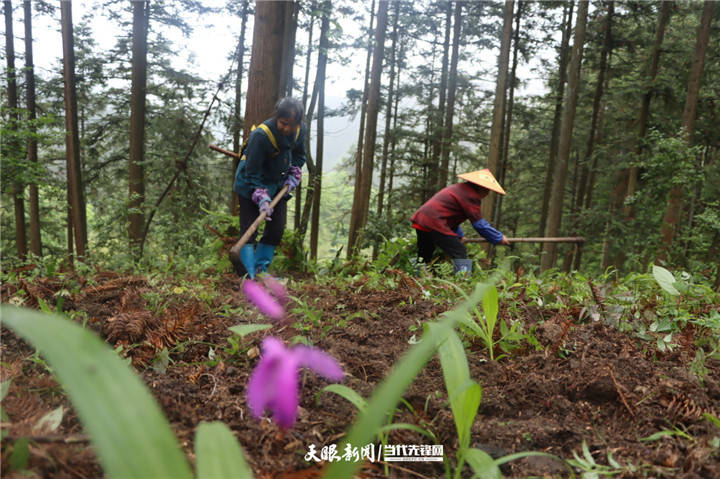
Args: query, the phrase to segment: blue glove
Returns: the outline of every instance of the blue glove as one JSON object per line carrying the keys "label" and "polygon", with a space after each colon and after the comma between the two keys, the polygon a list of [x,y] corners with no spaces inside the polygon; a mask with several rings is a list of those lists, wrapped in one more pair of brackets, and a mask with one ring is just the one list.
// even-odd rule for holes
{"label": "blue glove", "polygon": [[492,244],[498,244],[502,241],[503,235],[502,233],[494,228],[484,219],[480,219],[472,223],[472,225],[476,231],[488,241]]}
{"label": "blue glove", "polygon": [[457,234],[458,238],[463,238],[464,236],[464,232],[459,224],[455,229],[452,230],[453,232]]}
{"label": "blue glove", "polygon": [[251,198],[253,202],[257,204],[261,213],[263,212],[266,213],[266,221],[271,221],[270,217],[274,209],[270,205],[271,199],[268,190],[263,188],[257,188],[253,193]]}
{"label": "blue glove", "polygon": [[302,171],[300,167],[296,166],[291,166],[289,169],[289,175],[284,184],[289,186],[288,193],[292,191],[300,184],[302,176]]}

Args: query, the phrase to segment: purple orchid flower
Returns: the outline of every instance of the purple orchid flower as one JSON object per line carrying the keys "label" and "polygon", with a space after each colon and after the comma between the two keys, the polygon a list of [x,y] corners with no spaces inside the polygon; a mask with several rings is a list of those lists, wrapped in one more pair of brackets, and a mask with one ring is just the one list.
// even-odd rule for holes
{"label": "purple orchid flower", "polygon": [[282,305],[258,283],[247,278],[243,283],[242,288],[245,295],[264,315],[276,320],[282,320],[285,315],[285,311]]}
{"label": "purple orchid flower", "polygon": [[271,275],[265,273],[262,277],[263,283],[267,289],[277,300],[281,305],[285,306],[288,302],[289,298],[286,286],[280,281]]}
{"label": "purple orchid flower", "polygon": [[250,377],[247,388],[247,403],[253,415],[260,419],[265,410],[269,409],[275,420],[282,428],[290,429],[296,420],[299,404],[299,371],[301,367],[310,368],[320,375],[331,381],[337,382],[343,379],[343,370],[334,358],[322,350],[302,345],[297,345],[288,349],[280,339],[273,337],[268,337],[263,340],[262,347],[262,355],[258,364]]}

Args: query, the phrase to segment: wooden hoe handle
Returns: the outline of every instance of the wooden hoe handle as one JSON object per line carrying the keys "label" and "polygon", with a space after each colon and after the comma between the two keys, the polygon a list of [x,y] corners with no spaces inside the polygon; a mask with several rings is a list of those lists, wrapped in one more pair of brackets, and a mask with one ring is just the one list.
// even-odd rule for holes
{"label": "wooden hoe handle", "polygon": [[[239,257],[241,248],[243,247],[254,233],[265,218],[266,214],[263,210],[238,241],[234,244],[230,250],[230,254],[236,257]],[[270,207],[274,208],[281,199],[289,190],[289,185],[284,185],[275,196],[270,203]]]}

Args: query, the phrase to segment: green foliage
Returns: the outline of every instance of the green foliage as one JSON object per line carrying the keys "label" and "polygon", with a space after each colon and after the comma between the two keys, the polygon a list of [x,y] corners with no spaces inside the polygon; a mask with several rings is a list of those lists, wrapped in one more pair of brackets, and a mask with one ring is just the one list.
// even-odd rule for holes
{"label": "green foliage", "polygon": [[634,473],[639,470],[630,464],[626,466],[621,466],[613,457],[609,452],[607,458],[609,466],[598,464],[590,452],[586,442],[583,440],[582,449],[582,457],[579,456],[576,451],[573,451],[574,459],[567,460],[567,463],[579,470],[583,479],[597,479],[601,477],[608,477],[618,475],[624,472]]}

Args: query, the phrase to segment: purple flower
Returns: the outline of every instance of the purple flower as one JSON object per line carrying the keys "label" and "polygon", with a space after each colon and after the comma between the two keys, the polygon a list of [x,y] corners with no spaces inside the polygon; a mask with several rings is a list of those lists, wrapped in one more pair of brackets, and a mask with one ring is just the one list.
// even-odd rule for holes
{"label": "purple flower", "polygon": [[258,283],[247,278],[243,283],[242,288],[245,295],[263,314],[273,319],[280,320],[284,318],[285,312],[284,308],[277,302],[275,298],[271,295]]}
{"label": "purple flower", "polygon": [[277,300],[283,306],[287,304],[289,300],[287,290],[284,284],[277,279],[271,275],[267,274],[262,276],[262,280],[264,285],[267,289]]}
{"label": "purple flower", "polygon": [[343,370],[333,357],[321,350],[303,345],[298,345],[287,349],[282,341],[274,337],[266,337],[262,344],[262,354],[259,362],[252,374],[247,385],[247,400],[249,408],[254,416],[261,418],[265,410],[269,409],[277,423],[284,428],[291,428],[296,419],[299,403],[299,371],[301,367],[309,368],[329,380],[337,382],[343,378]]}

